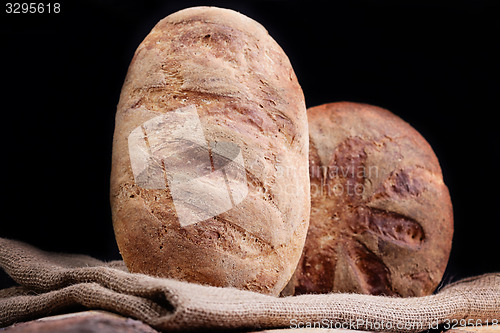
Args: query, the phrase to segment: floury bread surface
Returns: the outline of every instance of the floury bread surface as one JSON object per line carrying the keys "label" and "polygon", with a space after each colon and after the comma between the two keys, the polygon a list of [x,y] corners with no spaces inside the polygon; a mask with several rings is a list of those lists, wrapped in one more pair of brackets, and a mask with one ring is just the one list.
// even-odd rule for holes
{"label": "floury bread surface", "polygon": [[310,207],[308,164],[308,128],[303,94],[287,56],[261,25],[245,16],[230,10],[211,7],[194,7],[177,12],[160,21],[136,50],[123,86],[116,116],[111,181],[111,201],[115,234],[121,254],[130,271],[217,286],[229,286],[277,295],[291,277],[301,254],[308,226]]}
{"label": "floury bread surface", "polygon": [[326,104],[308,109],[310,139],[311,215],[310,225],[303,256],[296,272],[294,287],[297,294],[310,293],[348,292],[402,296],[420,296],[432,293],[441,280],[446,267],[451,247],[453,228],[452,204],[436,156],[428,143],[415,129],[389,111],[370,105],[343,102]]}

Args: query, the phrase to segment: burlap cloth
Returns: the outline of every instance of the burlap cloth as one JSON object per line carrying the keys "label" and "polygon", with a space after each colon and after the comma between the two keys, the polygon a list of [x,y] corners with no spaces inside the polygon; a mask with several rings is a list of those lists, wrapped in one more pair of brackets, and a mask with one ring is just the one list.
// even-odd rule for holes
{"label": "burlap cloth", "polygon": [[129,273],[121,262],[106,263],[87,256],[48,253],[20,242],[0,238],[0,266],[20,285],[0,291],[0,327],[18,322],[72,310],[77,306],[110,311],[141,320],[160,330],[184,330],[216,328],[231,329],[284,328],[320,322],[331,327],[348,327],[360,330],[414,332],[425,330],[434,325],[453,320],[469,320],[485,322],[500,319],[500,272],[467,279],[448,285],[435,295],[416,298],[401,298],[346,294],[307,295],[280,298],[228,288],[211,287]]}

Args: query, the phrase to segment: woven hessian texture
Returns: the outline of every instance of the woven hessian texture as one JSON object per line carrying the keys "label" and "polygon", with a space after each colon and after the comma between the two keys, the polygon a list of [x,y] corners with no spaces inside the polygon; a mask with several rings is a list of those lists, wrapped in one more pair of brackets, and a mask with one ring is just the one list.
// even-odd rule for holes
{"label": "woven hessian texture", "polygon": [[355,329],[377,331],[417,332],[450,320],[470,320],[486,322],[500,319],[500,273],[488,274],[463,280],[447,286],[434,295],[424,297],[402,298],[348,294],[306,295],[280,298],[229,288],[221,288],[199,285],[127,272],[122,262],[105,263],[87,256],[49,253],[20,242],[0,238],[0,265],[20,286],[0,290],[0,327],[23,321],[70,311],[78,306],[111,311],[146,322],[156,329],[168,331],[216,328],[240,329],[287,328],[300,323],[328,322],[331,327],[336,323],[351,323]]}

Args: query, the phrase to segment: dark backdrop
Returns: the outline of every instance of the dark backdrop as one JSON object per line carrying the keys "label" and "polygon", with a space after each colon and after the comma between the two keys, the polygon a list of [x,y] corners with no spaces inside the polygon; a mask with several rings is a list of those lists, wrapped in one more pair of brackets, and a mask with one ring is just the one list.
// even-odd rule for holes
{"label": "dark backdrop", "polygon": [[[92,0],[84,3],[63,1],[60,14],[6,14],[3,6],[0,22],[0,63],[2,68],[0,98],[2,133],[2,210],[0,236],[22,240],[47,250],[83,253],[107,260],[120,258],[113,235],[108,194],[114,115],[122,83],[134,50],[158,20],[184,7],[207,4],[235,9],[262,23],[288,54],[304,91],[308,106],[343,100],[369,103],[389,109],[413,125],[429,141],[439,158],[454,205],[455,229],[453,248],[445,280],[450,281],[471,275],[500,270],[499,253],[500,232],[499,193],[499,134],[496,114],[499,109],[499,58],[500,8],[491,1],[331,1],[327,2],[251,1],[155,1],[145,2]],[[9,281],[3,276],[0,281],[4,286]]]}

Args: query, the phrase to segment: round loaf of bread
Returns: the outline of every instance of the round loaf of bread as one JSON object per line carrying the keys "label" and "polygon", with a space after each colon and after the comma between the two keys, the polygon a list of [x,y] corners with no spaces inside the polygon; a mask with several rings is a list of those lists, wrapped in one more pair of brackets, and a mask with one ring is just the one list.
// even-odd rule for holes
{"label": "round loaf of bread", "polygon": [[343,102],[322,105],[308,109],[310,137],[311,219],[304,252],[294,279],[296,294],[311,293],[348,292],[382,295],[411,296],[427,295],[433,292],[442,278],[451,248],[453,229],[452,206],[448,190],[443,181],[442,173],[436,156],[428,143],[414,128],[387,110],[368,105]]}
{"label": "round loaf of bread", "polygon": [[291,277],[301,255],[308,227],[310,208],[308,165],[308,126],[303,94],[287,56],[260,24],[235,11],[211,7],[194,7],[177,12],[160,21],[136,50],[123,86],[116,116],[111,175],[111,199],[114,230],[121,254],[130,271],[217,286],[229,286],[277,295]]}

